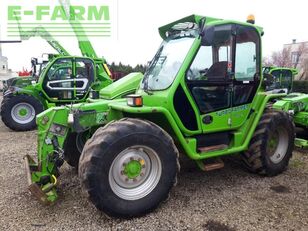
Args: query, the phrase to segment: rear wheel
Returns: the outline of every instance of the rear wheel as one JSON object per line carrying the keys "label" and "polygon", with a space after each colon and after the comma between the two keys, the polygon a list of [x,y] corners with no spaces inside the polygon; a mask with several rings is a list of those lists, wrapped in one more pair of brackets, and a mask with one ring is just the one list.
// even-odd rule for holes
{"label": "rear wheel", "polygon": [[291,157],[294,146],[294,141],[295,137],[294,126],[287,113],[280,111],[271,110],[267,110],[262,117],[257,128],[253,137],[250,143],[249,149],[242,155],[244,162],[250,171],[261,174],[265,175],[272,176],[276,175],[282,172],[287,168],[289,161]]}
{"label": "rear wheel", "polygon": [[81,156],[79,166],[79,174],[83,188],[87,193],[90,199],[98,209],[111,216],[118,217],[132,217],[144,215],[157,207],[161,202],[167,198],[170,190],[176,181],[176,175],[178,168],[178,152],[171,137],[158,126],[147,121],[135,119],[123,119],[119,121],[110,123],[104,127],[98,129],[92,137],[87,142]]}
{"label": "rear wheel", "polygon": [[36,128],[36,115],[43,111],[43,107],[41,103],[35,98],[31,96],[27,95],[16,95],[3,100],[1,107],[1,116],[2,120],[6,126],[13,130],[18,131],[24,131],[31,130]]}

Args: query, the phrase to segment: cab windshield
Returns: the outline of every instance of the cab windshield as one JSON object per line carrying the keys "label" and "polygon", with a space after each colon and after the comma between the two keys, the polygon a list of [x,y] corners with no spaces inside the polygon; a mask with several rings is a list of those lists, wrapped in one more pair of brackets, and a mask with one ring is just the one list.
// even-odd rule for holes
{"label": "cab windshield", "polygon": [[146,90],[162,90],[166,89],[171,85],[175,78],[183,62],[195,39],[191,34],[190,36],[177,36],[172,39],[168,39],[162,43],[155,56],[151,62],[149,67],[145,74],[142,82],[141,83],[141,89]]}

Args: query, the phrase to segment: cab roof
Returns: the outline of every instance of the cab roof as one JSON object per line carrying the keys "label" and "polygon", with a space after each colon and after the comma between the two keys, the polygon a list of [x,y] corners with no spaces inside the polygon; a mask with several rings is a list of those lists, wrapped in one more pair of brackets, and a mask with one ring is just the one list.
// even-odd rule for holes
{"label": "cab roof", "polygon": [[263,28],[250,23],[245,22],[241,22],[232,20],[227,20],[216,18],[206,16],[202,16],[193,14],[193,15],[188,16],[173,22],[165,25],[159,28],[159,32],[161,37],[164,39],[166,39],[167,38],[166,33],[168,31],[175,25],[181,23],[188,23],[190,22],[195,23],[198,25],[203,18],[205,18],[205,25],[215,25],[228,24],[232,23],[237,24],[251,26],[255,27],[260,34],[261,35],[263,35]]}

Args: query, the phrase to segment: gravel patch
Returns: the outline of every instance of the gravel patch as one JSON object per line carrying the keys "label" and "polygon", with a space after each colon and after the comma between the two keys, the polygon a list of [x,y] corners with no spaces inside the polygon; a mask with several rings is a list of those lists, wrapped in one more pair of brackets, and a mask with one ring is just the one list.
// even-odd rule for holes
{"label": "gravel patch", "polygon": [[216,231],[223,230],[227,231],[242,230],[308,230],[308,150],[295,151],[288,170],[279,176],[273,177],[262,177],[246,172],[237,161],[230,159],[225,160],[225,168],[210,172],[201,172],[191,161],[186,159],[182,160],[182,166],[177,185],[172,191],[170,199],[153,212],[143,217],[128,220],[112,219],[106,217],[98,211],[83,197],[76,171],[72,168],[65,164],[61,169],[60,184],[58,188],[60,198],[58,202],[49,207],[39,204],[27,191],[22,157],[27,154],[36,157],[36,131],[26,132],[12,132],[0,121],[0,230],[141,230],[205,230]]}

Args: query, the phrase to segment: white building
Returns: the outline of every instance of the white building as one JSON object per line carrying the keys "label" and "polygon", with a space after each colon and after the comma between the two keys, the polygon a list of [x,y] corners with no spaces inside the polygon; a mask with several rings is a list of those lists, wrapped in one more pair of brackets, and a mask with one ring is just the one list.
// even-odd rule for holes
{"label": "white building", "polygon": [[2,57],[2,52],[1,43],[0,46],[0,73],[3,74],[7,73],[8,71],[8,61],[7,57],[3,56]]}
{"label": "white building", "polygon": [[4,80],[6,80],[13,77],[18,76],[18,74],[14,72],[13,72],[9,69],[8,68],[8,58],[2,55],[2,51],[1,42],[0,44],[0,91],[1,91],[3,87],[2,82]]}
{"label": "white building", "polygon": [[296,42],[296,39],[293,39],[292,43],[288,44],[284,44],[284,49],[290,49],[290,57],[292,64],[292,66],[296,67],[299,71],[299,74],[295,77],[298,79],[303,79],[308,80],[308,41],[304,42]]}

